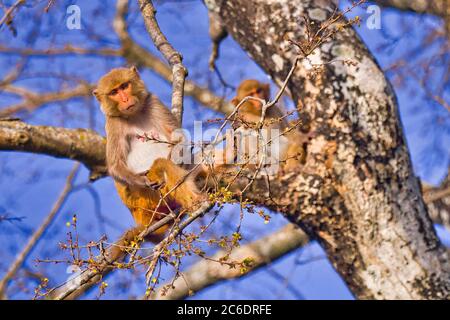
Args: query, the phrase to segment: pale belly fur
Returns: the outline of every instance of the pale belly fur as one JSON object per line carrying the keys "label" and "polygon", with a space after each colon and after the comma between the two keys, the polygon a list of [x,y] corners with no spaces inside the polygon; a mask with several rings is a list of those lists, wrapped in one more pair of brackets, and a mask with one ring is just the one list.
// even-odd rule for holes
{"label": "pale belly fur", "polygon": [[[154,161],[159,158],[168,158],[171,150],[171,145],[167,143],[163,143],[151,140],[145,141],[136,137],[132,139],[130,147],[130,152],[127,158],[127,167],[135,173],[140,173],[149,170]],[[158,139],[164,141],[168,141],[168,139],[160,133],[158,133]],[[143,135],[143,131],[137,130],[136,134]]]}

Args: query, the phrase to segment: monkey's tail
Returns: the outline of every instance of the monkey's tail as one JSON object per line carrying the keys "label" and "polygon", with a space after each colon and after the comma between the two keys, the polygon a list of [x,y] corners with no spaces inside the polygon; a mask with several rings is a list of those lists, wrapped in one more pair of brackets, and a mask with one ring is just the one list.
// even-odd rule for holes
{"label": "monkey's tail", "polygon": [[115,244],[113,244],[110,251],[108,252],[107,259],[109,262],[122,261],[125,256],[127,251],[130,247],[130,243],[133,241],[138,241],[138,237],[140,233],[144,230],[144,226],[137,226],[126,231]]}
{"label": "monkey's tail", "polygon": [[107,259],[110,263],[123,260],[125,258],[127,251],[131,250],[133,246],[131,244],[134,242],[139,243],[137,242],[148,241],[157,244],[163,240],[165,236],[165,233],[169,226],[167,225],[163,226],[157,230],[148,235],[143,239],[138,238],[142,231],[144,231],[146,227],[142,225],[140,225],[130,229],[126,231],[114,245],[112,245],[111,250],[108,252]]}

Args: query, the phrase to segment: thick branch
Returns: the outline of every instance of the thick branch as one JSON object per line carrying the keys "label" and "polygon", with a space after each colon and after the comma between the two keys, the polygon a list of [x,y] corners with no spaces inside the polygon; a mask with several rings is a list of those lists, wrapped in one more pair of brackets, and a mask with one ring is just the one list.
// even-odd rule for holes
{"label": "thick branch", "polygon": [[[21,151],[75,160],[82,163],[89,169],[102,175],[106,174],[105,165],[105,142],[104,138],[93,130],[83,129],[68,129],[63,127],[41,126],[36,126],[27,124],[17,119],[9,119],[5,118],[0,120],[0,151]],[[447,194],[450,186],[450,173],[439,187],[425,186],[423,189],[425,202],[430,205],[442,200],[448,202],[450,198]],[[444,214],[450,216],[450,209],[447,208]],[[432,219],[437,223],[441,223],[439,219]]]}
{"label": "thick branch", "polygon": [[81,162],[90,170],[93,177],[106,174],[105,159],[105,139],[93,131],[86,129],[70,129],[47,126],[37,126],[29,125],[21,121],[12,119],[0,119],[0,150],[9,151],[22,151],[48,155],[60,158],[69,158]]}
{"label": "thick branch", "polygon": [[[0,150],[25,151],[73,159],[83,162],[89,168],[103,168],[104,154],[104,138],[90,130],[77,130],[40,126],[32,126],[16,120],[1,120],[0,125]],[[438,200],[434,197],[426,196],[434,222],[446,225],[450,215],[449,196]],[[265,192],[266,181],[256,181],[256,188],[247,192],[246,196],[260,204],[265,204],[276,210],[283,210],[286,215],[287,206],[280,207],[267,198],[268,194]],[[289,182],[296,176],[292,173],[271,182],[272,199],[283,201],[283,195],[291,193],[292,186]],[[290,250],[290,239],[295,240],[295,234],[301,231],[292,231],[284,244],[275,233],[275,239],[279,239],[273,242],[270,237],[265,239],[263,243],[276,243],[280,241],[279,246],[276,247],[280,256],[284,254]],[[212,283],[212,276],[206,276],[190,284],[190,288],[196,290]],[[186,287],[182,284],[180,288],[176,290],[173,294],[169,292],[167,298],[185,294]],[[424,191],[426,195],[435,194],[431,190],[447,190],[446,179],[441,187],[433,189],[428,188]],[[100,279],[97,279],[78,292],[77,296],[95,284]],[[272,259],[278,258],[273,250],[268,251]],[[438,214],[433,214],[435,205],[439,208]],[[240,183],[244,185],[248,182],[244,180]],[[126,236],[123,241],[131,241]],[[128,232],[129,237],[135,235]],[[243,248],[247,253],[247,247]]]}
{"label": "thick branch", "polygon": [[447,0],[375,0],[375,2],[383,6],[388,7],[396,8],[397,9],[410,11],[418,13],[423,13],[430,14],[446,18],[449,16],[450,10],[450,2]]}

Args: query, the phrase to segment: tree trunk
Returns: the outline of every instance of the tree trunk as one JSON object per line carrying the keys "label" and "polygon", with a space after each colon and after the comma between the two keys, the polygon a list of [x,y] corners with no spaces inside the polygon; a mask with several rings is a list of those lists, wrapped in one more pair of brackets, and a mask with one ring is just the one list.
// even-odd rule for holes
{"label": "tree trunk", "polygon": [[406,10],[418,13],[422,13],[431,14],[447,18],[450,12],[450,2],[447,0],[376,0],[375,2],[383,6],[395,8],[401,10]]}
{"label": "tree trunk", "polygon": [[[288,88],[304,119],[310,118],[312,127],[316,134],[308,148],[307,164],[302,172],[287,174],[270,182],[270,199],[263,180],[254,184],[247,197],[259,204],[265,204],[284,213],[289,220],[299,225],[321,244],[333,264],[358,299],[450,299],[450,264],[448,254],[436,235],[422,198],[419,183],[413,172],[398,113],[396,99],[392,89],[373,57],[352,28],[338,32],[334,39],[321,45],[309,59],[303,60],[289,83]],[[206,0],[206,5],[222,19],[229,33],[279,85],[286,77],[296,55],[284,36],[300,42],[305,34],[305,14],[314,24],[310,25],[315,30],[334,10],[333,1],[319,0],[311,1],[289,0]],[[312,78],[305,78],[312,64],[323,64],[323,72]],[[355,65],[342,63],[343,59],[355,61]]]}

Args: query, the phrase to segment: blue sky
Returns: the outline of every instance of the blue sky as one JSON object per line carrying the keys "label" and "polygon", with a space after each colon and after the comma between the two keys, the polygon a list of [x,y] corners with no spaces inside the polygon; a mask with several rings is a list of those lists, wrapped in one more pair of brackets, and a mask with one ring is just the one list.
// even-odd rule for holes
{"label": "blue sky", "polygon": [[[17,217],[24,217],[23,222],[0,222],[0,239],[4,245],[1,249],[0,276],[25,243],[31,231],[38,226],[50,210],[62,189],[66,177],[74,162],[46,156],[9,152],[0,154],[0,210]],[[320,247],[313,243],[242,279],[220,283],[195,295],[199,299],[279,299],[351,299],[352,295],[328,262]],[[118,47],[118,42],[111,25],[114,9],[113,2],[84,1],[64,1],[51,9],[49,14],[42,13],[42,3],[36,8],[23,8],[14,20],[19,34],[15,37],[6,29],[0,30],[0,43],[5,46],[42,48],[59,47],[69,44],[80,47]],[[65,281],[67,266],[62,264],[35,264],[35,258],[66,257],[58,248],[58,242],[65,241],[68,230],[66,224],[74,213],[78,215],[80,240],[85,242],[99,238],[104,232],[113,240],[124,230],[133,225],[131,216],[116,194],[110,178],[98,180],[86,189],[81,187],[71,194],[49,229],[27,260],[26,268],[49,276],[52,285]],[[449,113],[428,101],[414,83],[410,81],[405,88],[396,88],[402,120],[416,173],[426,181],[436,184],[445,175],[449,162]],[[161,27],[175,47],[183,54],[190,78],[202,85],[208,85],[219,94],[223,93],[216,76],[208,71],[209,42],[206,10],[200,1],[176,3],[159,1],[157,17]],[[357,30],[382,67],[386,68],[409,49],[417,47],[417,56],[409,57],[412,64],[421,57],[434,54],[433,48],[421,49],[421,41],[430,27],[437,23],[436,19],[397,12],[393,10],[382,10],[382,30],[368,30],[364,24]],[[28,61],[23,78],[15,84],[41,92],[57,90],[65,86],[74,86],[72,82],[62,83],[47,76],[50,72],[64,73],[93,83],[110,68],[124,64],[123,59],[73,55],[49,58],[34,58]],[[103,117],[93,97],[50,104],[31,115],[21,115],[28,123],[72,127],[89,127],[89,116],[94,129],[103,134]],[[222,45],[218,65],[226,81],[235,85],[245,78],[253,78],[270,81],[229,36]],[[106,279],[113,290],[107,290],[104,298],[127,298],[133,295],[139,297],[144,291],[142,269],[135,276],[129,272],[117,272]],[[249,215],[245,217],[242,229],[246,240],[250,241],[277,229],[286,223],[283,217],[273,214],[271,221],[267,226],[260,217]],[[133,38],[152,52],[156,53],[145,30],[139,13],[133,4],[128,20]],[[183,124],[189,129],[194,119],[214,118],[218,115],[201,107],[192,99],[187,98]],[[170,86],[146,69],[142,75],[149,89],[157,94],[168,105],[170,100]],[[231,233],[238,220],[239,212],[231,206],[223,211],[214,229],[218,232]],[[67,30],[65,8],[73,3],[80,7],[82,16],[82,30]],[[20,56],[0,54],[0,71],[3,76],[19,61]],[[9,290],[12,298],[31,298],[36,283],[30,282],[24,285],[31,291],[26,293],[15,292],[21,282],[13,282]],[[0,108],[15,103],[15,96],[1,92]],[[76,185],[85,186],[89,174],[83,167],[76,178]],[[442,228],[438,228],[439,234],[446,243],[450,245],[450,237]],[[440,81],[439,75],[446,71],[437,65],[435,81]],[[99,293],[95,288],[84,298],[94,298]],[[379,50],[385,44],[391,44],[389,50]],[[357,14],[365,16],[364,10],[356,10]],[[163,277],[168,279],[171,272],[164,272]],[[186,259],[186,267],[195,259]]]}

